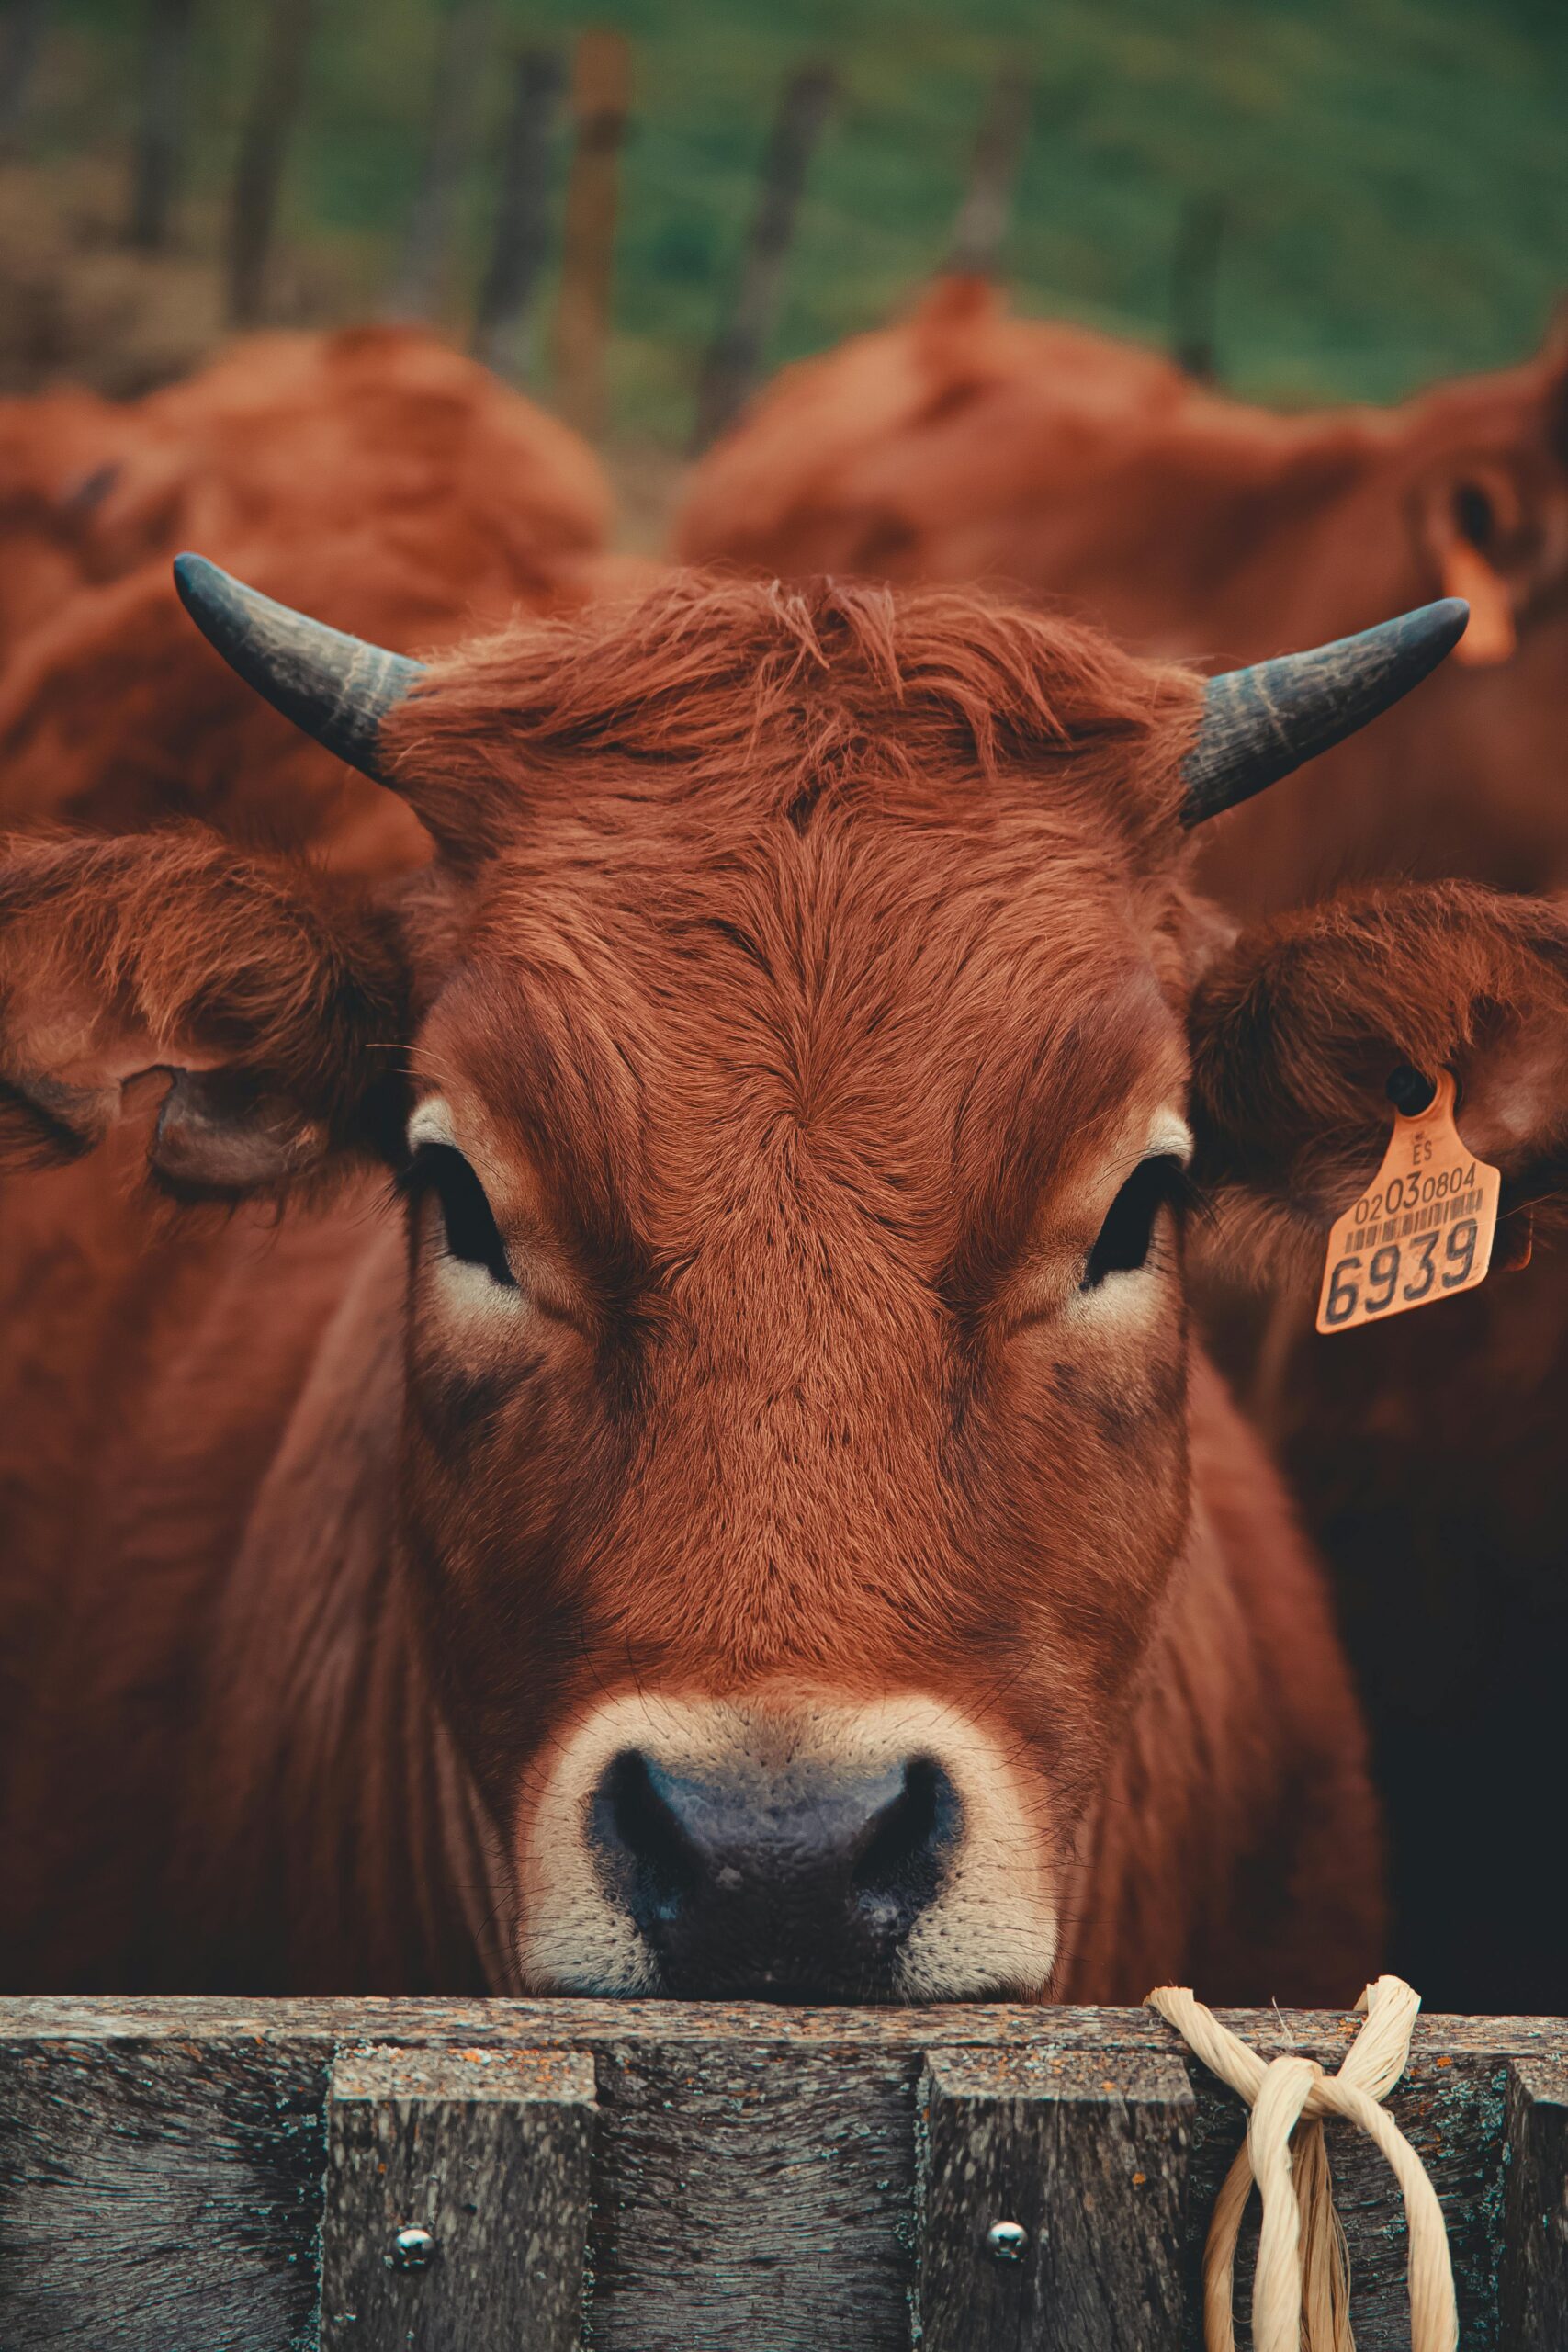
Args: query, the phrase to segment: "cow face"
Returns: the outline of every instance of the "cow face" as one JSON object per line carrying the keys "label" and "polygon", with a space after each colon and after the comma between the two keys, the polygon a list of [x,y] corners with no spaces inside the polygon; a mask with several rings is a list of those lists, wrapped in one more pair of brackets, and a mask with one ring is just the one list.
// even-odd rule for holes
{"label": "cow face", "polygon": [[[235,660],[295,715],[406,793],[440,846],[432,877],[392,900],[200,837],[22,847],[0,878],[0,975],[9,1133],[46,1157],[85,1149],[115,1115],[126,1075],[173,1067],[151,1165],[166,1191],[278,1194],[342,1163],[392,1160],[406,1201],[412,1270],[397,1519],[423,1658],[509,1862],[521,1973],[542,1988],[877,1998],[1040,1991],[1135,1683],[1189,1546],[1187,1341],[1182,1271],[1193,986],[1213,987],[1213,926],[1187,888],[1184,820],[1374,703],[1380,645],[1201,687],[1072,627],[958,597],[680,584],[632,615],[598,614],[495,642],[428,672],[331,639],[332,689],[317,697],[298,619],[219,587],[250,630]],[[1408,967],[1439,1008],[1424,1029],[1357,1041],[1333,1117],[1350,1161],[1387,1116],[1368,1072],[1464,1046],[1463,1009],[1486,988],[1517,1001],[1529,960],[1454,981],[1414,954]],[[1230,1003],[1201,1028],[1207,1173],[1222,1188],[1258,1032]],[[1251,1168],[1260,1119],[1285,1160],[1254,1188],[1274,1215],[1303,1114],[1291,1063],[1234,1144]],[[1305,985],[1292,943],[1299,1022],[1334,993]]]}
{"label": "cow face", "polygon": [[892,774],[873,741],[793,822],[771,761],[718,792],[675,764],[635,801],[553,780],[540,791],[528,842],[489,865],[465,911],[463,953],[420,1034],[409,1175],[414,1238],[406,1498],[410,1548],[475,1765],[516,1858],[526,1974],[556,1987],[876,1995],[1038,1988],[1051,1970],[1059,1876],[1187,1529],[1186,1347],[1178,1214],[1186,1184],[1183,902],[1100,811],[1078,808],[1068,749],[1053,795],[1035,775],[971,773],[939,816],[929,775]]}

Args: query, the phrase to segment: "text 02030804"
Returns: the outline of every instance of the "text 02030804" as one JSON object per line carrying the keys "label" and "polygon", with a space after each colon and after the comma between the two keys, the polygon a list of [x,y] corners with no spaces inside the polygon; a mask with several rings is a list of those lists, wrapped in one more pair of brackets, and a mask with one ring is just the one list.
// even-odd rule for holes
{"label": "text 02030804", "polygon": [[1474,1288],[1489,1268],[1501,1186],[1498,1171],[1466,1149],[1453,1123],[1453,1081],[1446,1074],[1428,1110],[1412,1118],[1398,1114],[1382,1166],[1368,1191],[1335,1222],[1329,1238],[1315,1328],[1330,1334]]}

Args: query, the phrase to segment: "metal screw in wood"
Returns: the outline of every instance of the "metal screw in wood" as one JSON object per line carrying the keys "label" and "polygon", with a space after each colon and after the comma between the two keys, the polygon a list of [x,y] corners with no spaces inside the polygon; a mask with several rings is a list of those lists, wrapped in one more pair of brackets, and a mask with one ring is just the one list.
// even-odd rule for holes
{"label": "metal screw in wood", "polygon": [[391,2252],[387,2257],[389,2267],[406,2271],[422,2271],[429,2267],[437,2251],[436,2240],[431,2232],[423,2225],[412,2224],[400,2228],[394,2236]]}

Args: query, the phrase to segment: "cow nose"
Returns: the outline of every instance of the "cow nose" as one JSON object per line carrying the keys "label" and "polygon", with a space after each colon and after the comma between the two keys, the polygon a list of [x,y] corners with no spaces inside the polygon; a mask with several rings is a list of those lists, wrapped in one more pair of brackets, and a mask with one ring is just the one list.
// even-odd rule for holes
{"label": "cow nose", "polygon": [[963,1824],[960,1796],[942,1766],[930,1757],[910,1758],[872,1777],[787,1776],[775,1781],[699,1777],[668,1770],[640,1750],[623,1750],[606,1767],[592,1799],[592,1829],[606,1883],[634,1920],[657,1964],[664,1989],[673,1996],[865,2001],[892,1995],[899,1951],[919,1917],[937,1895]]}

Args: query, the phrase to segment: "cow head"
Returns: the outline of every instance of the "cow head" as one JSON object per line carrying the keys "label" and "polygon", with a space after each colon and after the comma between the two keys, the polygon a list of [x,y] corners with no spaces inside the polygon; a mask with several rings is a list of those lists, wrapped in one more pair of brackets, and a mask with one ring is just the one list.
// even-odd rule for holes
{"label": "cow head", "polygon": [[163,475],[138,412],[73,387],[39,396],[0,401],[0,526],[7,554],[0,586],[0,650],[6,650],[62,606],[84,585],[118,575],[153,546],[141,495],[130,496],[128,481],[139,478],[152,504],[171,522]]}
{"label": "cow head", "polygon": [[[407,797],[437,843],[432,873],[387,899],[199,837],[17,845],[0,880],[0,978],[10,1129],[37,1153],[65,1157],[103,1131],[128,1075],[175,1070],[151,1148],[154,1178],[179,1195],[277,1193],[344,1164],[390,1163],[407,1208],[411,1268],[398,1520],[442,1706],[510,1859],[523,1975],[550,1989],[900,1998],[1037,1991],[1050,1978],[1075,1865],[1191,1532],[1182,1229],[1196,1127],[1208,1181],[1288,1216],[1299,1143],[1375,1159],[1388,1067],[1465,1059],[1504,914],[1472,892],[1474,940],[1456,978],[1423,903],[1386,898],[1423,1016],[1375,993],[1365,1016],[1333,999],[1334,933],[1279,946],[1293,978],[1261,1096],[1259,1038],[1235,994],[1276,953],[1266,935],[1227,946],[1188,886],[1187,825],[1355,724],[1440,656],[1463,617],[1444,612],[1209,687],[1069,625],[954,595],[676,582],[641,608],[519,631],[423,670],[314,627],[197,566],[186,594],[227,657],[293,718]],[[1505,998],[1563,1011],[1562,940],[1507,966]],[[1340,1046],[1337,1091],[1317,1107],[1283,1044],[1325,1021]]]}
{"label": "cow head", "polygon": [[1410,424],[1406,506],[1421,567],[1450,595],[1464,597],[1472,606],[1472,622],[1455,654],[1460,662],[1483,667],[1509,660],[1522,630],[1568,601],[1568,334],[1560,327],[1537,359],[1516,370],[1445,386],[1415,405]]}

